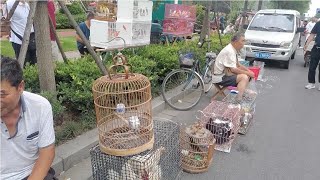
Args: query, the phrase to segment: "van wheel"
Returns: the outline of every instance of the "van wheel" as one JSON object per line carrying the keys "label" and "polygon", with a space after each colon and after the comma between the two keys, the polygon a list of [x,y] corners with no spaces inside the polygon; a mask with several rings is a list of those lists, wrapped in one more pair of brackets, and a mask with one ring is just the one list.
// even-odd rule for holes
{"label": "van wheel", "polygon": [[295,57],[295,55],[296,51],[293,51],[295,52],[291,55],[291,59],[294,59]]}
{"label": "van wheel", "polygon": [[289,66],[290,60],[286,61],[284,61],[283,64],[284,69],[289,69]]}

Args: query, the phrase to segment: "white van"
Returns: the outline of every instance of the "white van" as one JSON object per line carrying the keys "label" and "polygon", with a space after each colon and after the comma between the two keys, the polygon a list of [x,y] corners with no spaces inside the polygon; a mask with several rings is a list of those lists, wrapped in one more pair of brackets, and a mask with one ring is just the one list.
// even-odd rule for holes
{"label": "white van", "polygon": [[246,43],[245,47],[246,49],[246,55],[249,59],[251,58],[276,60],[284,62],[284,67],[288,70],[290,59],[294,59],[295,53],[298,46],[300,36],[299,32],[303,32],[303,28],[299,28],[300,24],[300,13],[295,10],[271,9],[267,9],[258,11],[250,23],[245,33]]}

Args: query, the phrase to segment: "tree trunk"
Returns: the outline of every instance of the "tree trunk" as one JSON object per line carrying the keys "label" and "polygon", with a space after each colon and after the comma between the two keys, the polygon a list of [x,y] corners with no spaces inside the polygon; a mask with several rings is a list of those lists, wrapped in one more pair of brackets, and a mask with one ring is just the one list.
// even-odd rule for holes
{"label": "tree trunk", "polygon": [[258,10],[261,10],[262,8],[262,6],[263,0],[259,0],[258,6]]}
{"label": "tree trunk", "polygon": [[70,12],[67,8],[64,2],[65,1],[58,0],[59,5],[60,5],[62,10],[64,11],[68,18],[71,24],[79,35],[82,40],[87,48],[89,52],[92,56],[99,68],[103,75],[109,75],[110,78],[110,74],[109,73],[103,64],[101,59],[100,58],[96,53],[83,33],[74,19]]}
{"label": "tree trunk", "polygon": [[29,14],[27,20],[27,22],[24,33],[21,47],[18,59],[18,61],[21,67],[23,67],[26,55],[28,48],[30,35],[33,24],[33,19],[35,14],[37,3],[37,1],[30,1],[30,9]]}
{"label": "tree trunk", "polygon": [[246,16],[248,7],[248,0],[245,0],[243,13],[242,14],[242,20],[240,24],[239,31],[242,32],[244,31],[243,26],[246,20]]}
{"label": "tree trunk", "polygon": [[209,17],[210,9],[208,8],[211,8],[209,2],[207,2],[206,9],[203,21],[202,29],[201,30],[199,42],[202,44],[205,41],[206,35],[210,34],[210,22]]}
{"label": "tree trunk", "polygon": [[49,18],[49,22],[50,28],[54,35],[56,40],[57,45],[64,61],[66,63],[68,63],[68,60],[64,52],[60,41],[58,36],[56,32],[56,30],[52,21],[50,17],[47,18]]}
{"label": "tree trunk", "polygon": [[48,91],[54,94],[56,94],[56,85],[55,81],[53,61],[52,62],[51,55],[52,53],[51,44],[49,27],[48,10],[47,5],[47,1],[38,1],[37,8],[34,21],[35,29],[35,34],[37,47],[36,51],[37,55],[37,63],[39,72],[39,76],[40,86],[41,91]]}
{"label": "tree trunk", "polygon": [[222,50],[223,47],[221,38],[220,29],[221,24],[220,23],[220,19],[217,15],[218,9],[218,4],[217,0],[216,0],[215,7],[214,15],[217,25],[219,20],[218,32],[219,40],[221,48]]}

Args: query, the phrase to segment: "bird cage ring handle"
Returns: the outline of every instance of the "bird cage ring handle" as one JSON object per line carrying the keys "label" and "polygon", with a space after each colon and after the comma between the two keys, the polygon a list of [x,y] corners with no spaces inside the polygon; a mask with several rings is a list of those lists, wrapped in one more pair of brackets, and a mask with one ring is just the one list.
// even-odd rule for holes
{"label": "bird cage ring handle", "polygon": [[123,54],[120,53],[118,54],[117,55],[113,57],[113,61],[114,65],[127,65],[128,64],[127,59]]}
{"label": "bird cage ring handle", "polygon": [[[125,72],[124,71],[125,75],[125,79],[128,79],[129,77],[129,71],[130,73],[129,69],[130,65],[129,64],[125,65],[118,64],[110,66],[109,70],[111,73],[112,74],[117,74],[117,72],[116,68],[119,67],[123,67]],[[112,75],[110,75],[110,79],[112,79]]]}

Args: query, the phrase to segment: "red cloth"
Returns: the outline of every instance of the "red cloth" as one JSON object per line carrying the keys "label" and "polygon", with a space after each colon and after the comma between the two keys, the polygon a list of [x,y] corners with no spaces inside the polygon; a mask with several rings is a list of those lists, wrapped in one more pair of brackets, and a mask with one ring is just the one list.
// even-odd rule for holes
{"label": "red cloth", "polygon": [[[55,11],[54,1],[52,0],[48,0],[47,7],[48,5],[48,12],[49,16],[53,23],[54,27],[55,28],[56,28],[56,24]],[[53,32],[51,31],[51,27],[50,29],[50,37],[51,41],[56,41],[56,39]]]}

